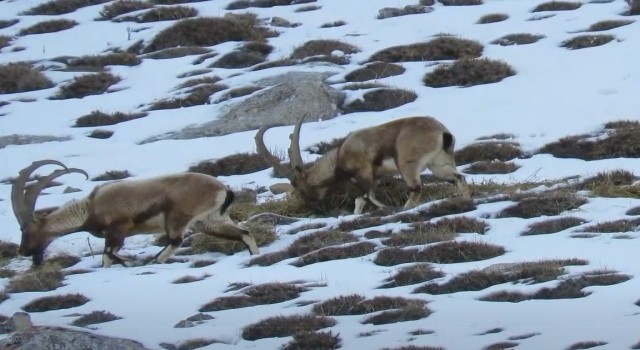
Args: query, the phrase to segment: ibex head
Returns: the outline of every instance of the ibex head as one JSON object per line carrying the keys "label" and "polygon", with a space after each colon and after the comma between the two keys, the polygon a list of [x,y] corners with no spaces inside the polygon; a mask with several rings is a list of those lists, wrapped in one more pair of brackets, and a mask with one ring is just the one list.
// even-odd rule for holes
{"label": "ibex head", "polygon": [[277,125],[264,126],[260,128],[255,137],[257,152],[273,167],[275,171],[286,175],[292,185],[301,195],[304,200],[309,204],[315,207],[324,199],[328,191],[329,187],[335,179],[334,174],[337,149],[332,150],[316,161],[312,167],[306,166],[302,160],[299,143],[301,126],[304,120],[304,116],[296,122],[293,132],[289,135],[290,141],[290,145],[288,149],[288,153],[290,161],[288,168],[280,162],[280,159],[269,151],[265,145],[264,140],[264,133],[269,129]]}
{"label": "ibex head", "polygon": [[[79,173],[84,175],[88,180],[88,175],[84,170],[66,167],[63,163],[53,160],[41,160],[33,163],[20,171],[18,176],[13,182],[11,194],[12,206],[14,214],[20,226],[22,234],[21,241],[19,248],[19,254],[25,256],[32,256],[34,265],[40,265],[43,260],[45,250],[51,240],[47,225],[47,215],[56,208],[51,208],[35,211],[35,207],[37,199],[43,189],[47,187],[54,179],[65,174],[74,173]],[[36,169],[49,164],[57,165],[63,168],[54,171],[50,174],[46,176],[38,178],[33,185],[25,186],[31,175]]]}

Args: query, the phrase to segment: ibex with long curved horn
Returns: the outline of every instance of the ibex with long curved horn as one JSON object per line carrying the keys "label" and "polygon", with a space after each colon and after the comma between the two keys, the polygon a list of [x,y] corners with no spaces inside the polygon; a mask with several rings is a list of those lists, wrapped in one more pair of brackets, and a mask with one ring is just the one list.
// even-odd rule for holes
{"label": "ibex with long curved horn", "polygon": [[[367,200],[381,208],[386,206],[375,198],[374,193],[378,178],[382,175],[400,174],[410,190],[410,195],[403,208],[410,208],[417,205],[422,183],[420,177],[421,172],[429,168],[435,177],[455,184],[463,198],[470,198],[470,193],[464,177],[457,171],[453,154],[455,142],[454,135],[441,123],[432,117],[412,117],[400,119],[376,126],[358,130],[349,134],[340,145],[327,153],[310,166],[305,168],[301,157],[299,141],[303,117],[296,124],[290,137],[291,141],[288,152],[290,159],[290,180],[292,185],[307,200],[312,203],[324,199],[330,186],[342,181],[352,181],[362,194],[356,198],[354,213],[360,214]],[[278,158],[269,152],[264,143],[264,133],[273,126],[265,126],[260,128],[255,137],[257,151],[276,168],[282,172],[283,166]]]}
{"label": "ibex with long curved horn", "polygon": [[[42,190],[56,178],[68,173],[81,173],[88,179],[88,175],[83,169],[67,168],[63,163],[53,160],[41,160],[33,163],[20,171],[12,186],[11,196],[14,213],[22,231],[19,253],[25,256],[32,256],[35,267],[42,263],[45,249],[54,238],[76,232],[86,231],[97,237],[106,238],[103,256],[103,266],[108,267],[114,262],[126,265],[126,259],[118,255],[126,237],[143,233],[166,232],[170,243],[154,257],[158,263],[165,262],[181,244],[185,233],[195,221],[206,234],[243,242],[252,254],[258,254],[258,248],[254,239],[248,231],[237,226],[229,217],[226,211],[234,199],[234,193],[213,177],[196,173],[181,173],[138,180],[112,181],[95,187],[89,196],[68,202],[61,206],[35,211],[36,201]],[[43,177],[37,179],[35,185],[25,186],[31,174],[39,167],[50,164],[62,167]]]}

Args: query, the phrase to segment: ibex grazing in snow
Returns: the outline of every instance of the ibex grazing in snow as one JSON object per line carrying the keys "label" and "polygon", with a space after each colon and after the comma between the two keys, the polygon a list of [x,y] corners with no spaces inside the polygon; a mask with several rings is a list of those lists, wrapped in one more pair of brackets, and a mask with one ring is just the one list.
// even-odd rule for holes
{"label": "ibex grazing in snow", "polygon": [[[332,185],[342,181],[352,181],[362,194],[356,198],[354,213],[360,214],[367,200],[382,209],[386,206],[375,198],[374,193],[378,178],[382,175],[400,174],[410,190],[410,195],[403,208],[410,208],[417,205],[422,183],[420,177],[421,172],[429,168],[435,177],[454,183],[464,199],[470,198],[470,193],[464,177],[457,171],[453,155],[455,140],[454,135],[441,123],[432,117],[410,117],[355,131],[349,134],[340,145],[327,153],[309,167],[304,168],[299,145],[300,131],[304,116],[296,124],[293,132],[290,136],[289,158],[292,169],[290,180],[292,185],[308,201],[312,203],[323,199]],[[279,159],[270,153],[264,143],[264,134],[271,126],[264,126],[256,133],[255,140],[258,152],[276,168],[282,168]]]}
{"label": "ibex grazing in snow", "polygon": [[[159,264],[165,262],[181,244],[185,233],[194,222],[201,222],[204,233],[227,239],[244,242],[251,254],[259,254],[255,240],[249,232],[239,227],[231,220],[226,212],[234,199],[234,193],[213,177],[196,173],[180,173],[139,180],[112,181],[95,187],[87,197],[69,202],[61,206],[34,211],[36,201],[42,190],[56,178],[64,174],[75,173],[83,174],[88,180],[88,175],[84,170],[66,167],[63,163],[53,160],[41,160],[33,163],[20,171],[12,186],[11,196],[14,213],[22,231],[19,253],[24,256],[32,256],[35,267],[42,263],[45,249],[54,238],[76,232],[85,231],[97,237],[105,237],[105,246],[103,254],[103,267],[110,267],[113,261],[126,266],[125,259],[118,255],[126,237],[143,233],[166,232],[170,243],[154,257]],[[32,172],[48,163],[63,167],[37,180],[32,186],[25,186]]]}

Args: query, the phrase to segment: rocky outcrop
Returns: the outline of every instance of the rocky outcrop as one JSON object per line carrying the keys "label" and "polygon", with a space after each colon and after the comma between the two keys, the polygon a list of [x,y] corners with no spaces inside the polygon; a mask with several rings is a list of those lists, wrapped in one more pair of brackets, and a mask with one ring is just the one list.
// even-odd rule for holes
{"label": "rocky outcrop", "polygon": [[305,113],[308,120],[331,119],[338,115],[345,97],[344,92],[334,89],[324,81],[335,73],[291,72],[286,74],[267,78],[254,83],[257,85],[270,87],[236,104],[230,106],[223,115],[210,122],[195,126],[190,126],[178,131],[152,137],[141,142],[146,143],[169,139],[189,139],[213,136],[220,136],[243,131],[254,130],[266,124],[272,124],[293,125]]}
{"label": "rocky outcrop", "polygon": [[37,144],[46,142],[57,141],[66,141],[71,140],[71,136],[58,136],[36,135],[24,135],[12,134],[14,135],[0,136],[0,149],[10,145],[16,145]]}

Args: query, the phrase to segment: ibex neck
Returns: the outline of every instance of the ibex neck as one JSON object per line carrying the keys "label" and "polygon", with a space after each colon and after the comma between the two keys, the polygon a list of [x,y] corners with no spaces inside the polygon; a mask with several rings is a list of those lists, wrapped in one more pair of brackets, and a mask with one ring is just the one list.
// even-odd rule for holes
{"label": "ibex neck", "polygon": [[335,176],[336,165],[337,159],[337,148],[329,152],[317,160],[311,167],[307,169],[308,177],[307,175],[307,180],[310,185],[315,185],[320,186],[325,185],[333,180]]}
{"label": "ibex neck", "polygon": [[46,216],[43,223],[43,229],[51,235],[57,237],[80,231],[89,216],[89,204],[87,199],[83,198],[84,199],[70,201],[61,207]]}

